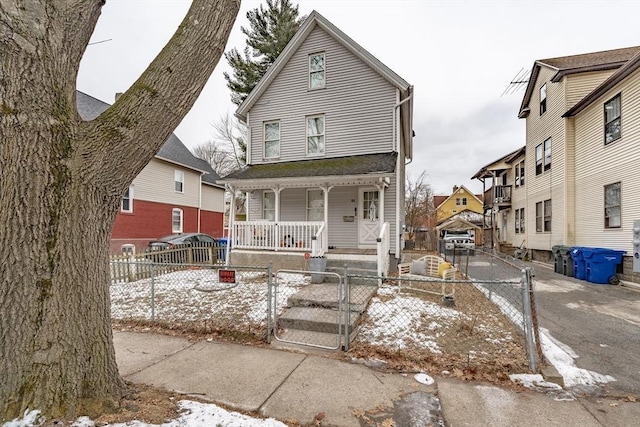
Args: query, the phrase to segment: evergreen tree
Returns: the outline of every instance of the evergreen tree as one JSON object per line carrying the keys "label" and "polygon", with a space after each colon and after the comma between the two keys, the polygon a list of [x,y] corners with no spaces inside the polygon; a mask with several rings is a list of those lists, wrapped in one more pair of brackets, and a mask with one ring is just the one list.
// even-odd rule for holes
{"label": "evergreen tree", "polygon": [[236,47],[225,53],[225,57],[233,70],[233,76],[225,72],[224,76],[227,81],[227,85],[231,91],[231,99],[234,104],[240,105],[262,77],[270,66],[276,59],[296,32],[305,18],[299,16],[299,5],[292,5],[291,0],[268,0],[266,9],[261,6],[246,13],[250,23],[250,29],[242,27],[242,31],[247,37],[246,46],[241,54]]}

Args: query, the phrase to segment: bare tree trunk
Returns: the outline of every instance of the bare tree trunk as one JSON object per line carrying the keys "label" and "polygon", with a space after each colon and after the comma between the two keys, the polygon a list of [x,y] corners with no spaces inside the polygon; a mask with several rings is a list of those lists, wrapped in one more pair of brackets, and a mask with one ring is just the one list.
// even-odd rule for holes
{"label": "bare tree trunk", "polygon": [[38,409],[53,417],[74,417],[81,414],[94,415],[116,407],[123,390],[115,359],[110,322],[108,251],[112,224],[123,192],[136,175],[146,165],[193,104],[222,53],[240,2],[196,0],[175,36],[130,90],[112,107],[92,122],[82,122],[76,112],[75,84],[78,65],[104,3],[99,0],[30,2],[2,0],[0,4],[0,394],[0,421],[21,415],[27,409]]}

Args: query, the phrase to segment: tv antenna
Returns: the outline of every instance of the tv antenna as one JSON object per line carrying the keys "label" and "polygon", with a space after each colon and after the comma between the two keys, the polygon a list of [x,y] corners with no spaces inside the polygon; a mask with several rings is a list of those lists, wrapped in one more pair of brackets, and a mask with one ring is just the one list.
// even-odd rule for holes
{"label": "tv antenna", "polygon": [[501,97],[505,95],[509,95],[519,91],[527,85],[529,81],[531,71],[527,69],[522,68],[512,79],[505,89],[501,95]]}

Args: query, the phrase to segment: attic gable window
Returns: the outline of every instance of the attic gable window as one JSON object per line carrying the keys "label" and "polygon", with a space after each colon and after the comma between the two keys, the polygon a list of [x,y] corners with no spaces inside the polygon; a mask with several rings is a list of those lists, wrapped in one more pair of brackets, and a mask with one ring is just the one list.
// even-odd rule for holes
{"label": "attic gable window", "polygon": [[547,93],[546,82],[540,89],[540,115],[542,115],[546,112],[547,108]]}
{"label": "attic gable window", "polygon": [[309,88],[314,89],[325,88],[325,56],[324,52],[309,55]]}
{"label": "attic gable window", "polygon": [[621,95],[619,94],[604,104],[605,138],[605,145],[606,145],[616,140],[621,138]]}

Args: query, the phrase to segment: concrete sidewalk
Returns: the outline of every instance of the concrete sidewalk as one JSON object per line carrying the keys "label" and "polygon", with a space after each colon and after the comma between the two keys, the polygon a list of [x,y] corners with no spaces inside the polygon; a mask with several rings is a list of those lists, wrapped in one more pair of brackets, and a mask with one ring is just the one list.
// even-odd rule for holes
{"label": "concrete sidewalk", "polygon": [[[114,340],[120,373],[125,379],[190,394],[235,408],[258,413],[281,420],[310,424],[318,414],[323,413],[321,426],[337,426],[388,425],[413,427],[439,425],[460,426],[631,426],[640,419],[640,403],[589,400],[557,401],[543,394],[532,392],[516,392],[481,383],[466,383],[449,379],[436,378],[436,384],[428,386],[417,382],[412,375],[383,373],[369,368],[316,355],[216,342],[190,342],[186,339],[149,333],[114,332]],[[381,424],[385,420],[393,420],[394,424]]]}

